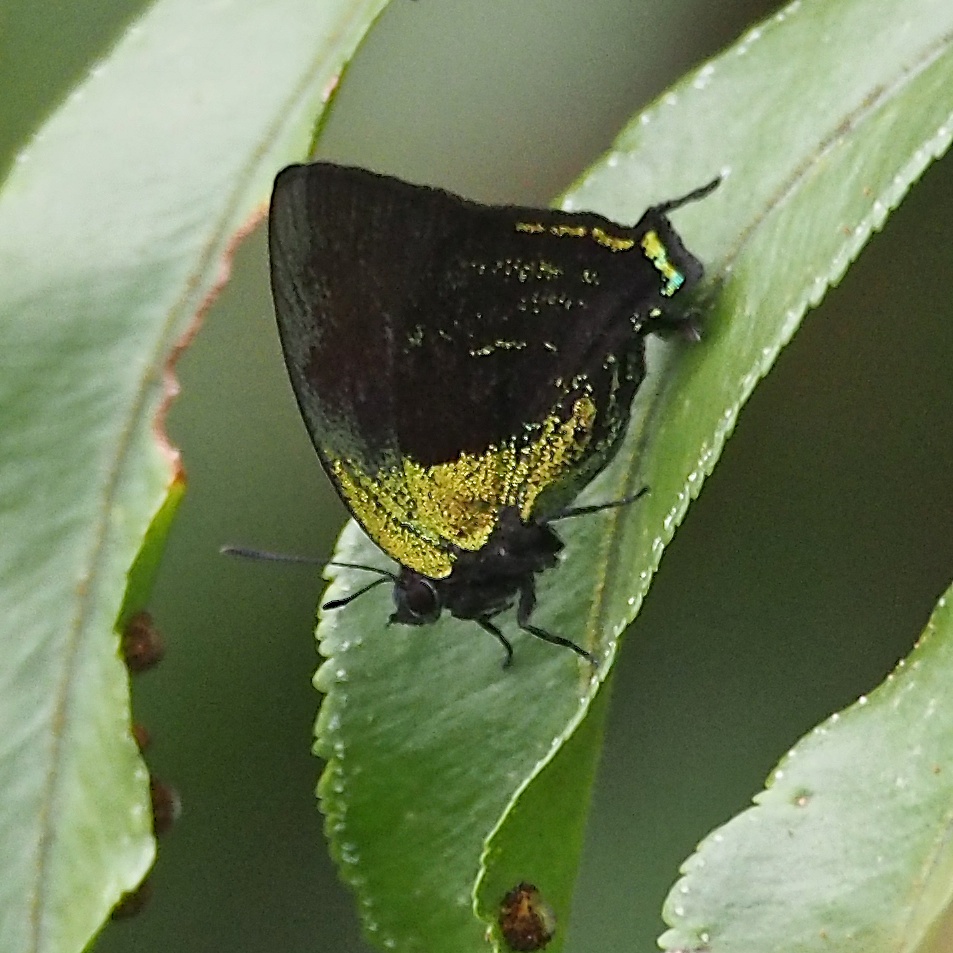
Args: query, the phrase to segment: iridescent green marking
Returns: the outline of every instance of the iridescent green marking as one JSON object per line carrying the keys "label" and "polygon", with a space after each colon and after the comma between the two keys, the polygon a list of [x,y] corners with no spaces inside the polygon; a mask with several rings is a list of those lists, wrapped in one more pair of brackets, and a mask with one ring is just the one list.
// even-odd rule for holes
{"label": "iridescent green marking", "polygon": [[664,280],[661,290],[661,294],[666,297],[671,297],[677,292],[684,282],[685,276],[669,261],[666,248],[654,230],[646,232],[641,241],[641,246],[646,256],[652,263]]}

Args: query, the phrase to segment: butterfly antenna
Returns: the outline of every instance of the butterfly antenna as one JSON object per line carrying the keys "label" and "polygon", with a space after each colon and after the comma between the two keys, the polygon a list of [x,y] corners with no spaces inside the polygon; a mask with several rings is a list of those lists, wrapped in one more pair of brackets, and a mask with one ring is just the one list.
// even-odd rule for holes
{"label": "butterfly antenna", "polygon": [[327,565],[332,566],[360,570],[378,574],[380,577],[357,591],[343,598],[328,601],[321,606],[322,610],[336,609],[344,606],[356,599],[377,586],[387,581],[397,582],[397,575],[387,570],[372,566],[347,562],[331,561]]}
{"label": "butterfly antenna", "polygon": [[397,575],[391,571],[368,565],[337,561],[330,561],[326,565],[337,567],[361,570],[371,572],[396,582],[397,580]]}
{"label": "butterfly antenna", "polygon": [[664,215],[685,205],[699,200],[710,194],[722,181],[722,177],[720,175],[708,183],[678,198],[664,202],[653,207],[653,211],[658,213]]}
{"label": "butterfly antenna", "polygon": [[278,553],[241,546],[225,545],[220,548],[220,554],[255,560],[310,565],[324,565],[324,560],[312,557]]}
{"label": "butterfly antenna", "polygon": [[[394,578],[389,574],[385,574],[367,585],[343,598],[330,600],[322,605],[322,610],[330,610],[340,608],[348,604],[374,588],[388,581],[388,578]],[[372,567],[355,566],[351,568],[360,568],[375,571]],[[328,565],[348,566],[352,564],[332,563]]]}
{"label": "butterfly antenna", "polygon": [[321,606],[323,610],[340,608],[377,586],[389,580],[396,582],[397,576],[392,572],[368,565],[334,561],[329,562],[311,557],[277,553],[240,546],[227,545],[220,548],[221,554],[256,560],[309,565],[324,565],[361,570],[379,574],[380,578],[344,598],[329,601]]}
{"label": "butterfly antenna", "polygon": [[547,523],[578,516],[591,514],[627,505],[636,501],[649,492],[649,487],[644,487],[635,493],[617,500],[591,505],[569,508],[562,511],[549,518]]}

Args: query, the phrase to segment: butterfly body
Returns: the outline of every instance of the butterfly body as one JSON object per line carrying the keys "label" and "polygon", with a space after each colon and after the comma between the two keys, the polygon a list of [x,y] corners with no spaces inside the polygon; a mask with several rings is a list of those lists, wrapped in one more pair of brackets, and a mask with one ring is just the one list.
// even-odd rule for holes
{"label": "butterfly body", "polygon": [[672,299],[699,280],[703,267],[685,248],[665,215],[677,202],[649,209],[635,226],[620,226],[596,214],[477,204],[438,189],[417,186],[359,169],[317,163],[284,169],[275,181],[269,230],[272,284],[284,358],[303,417],[324,468],[350,511],[378,546],[402,566],[395,578],[395,622],[424,625],[445,609],[458,618],[474,619],[508,645],[490,620],[515,602],[520,626],[529,629],[537,575],[555,564],[562,543],[550,524],[613,456],[627,428],[632,399],[645,376],[645,335],[691,326]]}

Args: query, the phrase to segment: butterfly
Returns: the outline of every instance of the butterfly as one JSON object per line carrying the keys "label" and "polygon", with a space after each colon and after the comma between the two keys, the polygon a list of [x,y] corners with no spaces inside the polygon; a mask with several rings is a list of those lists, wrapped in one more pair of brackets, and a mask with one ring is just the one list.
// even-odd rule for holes
{"label": "butterfly", "polygon": [[597,506],[571,507],[576,494],[611,460],[627,428],[633,398],[645,376],[645,339],[648,334],[677,332],[697,338],[693,315],[679,304],[703,274],[702,264],[684,247],[667,214],[712,192],[718,179],[677,199],[650,207],[634,226],[619,225],[595,213],[478,204],[450,193],[360,169],[318,162],[287,167],[276,178],[270,207],[269,242],[271,281],[281,347],[298,406],[323,467],[348,510],[378,547],[400,565],[396,572],[377,571],[380,577],[350,596],[324,604],[336,609],[384,581],[393,581],[393,623],[430,624],[444,613],[474,622],[499,641],[510,663],[514,649],[494,620],[514,605],[518,628],[594,662],[590,651],[531,623],[538,575],[556,564],[563,544],[552,523],[632,501],[637,496]]}

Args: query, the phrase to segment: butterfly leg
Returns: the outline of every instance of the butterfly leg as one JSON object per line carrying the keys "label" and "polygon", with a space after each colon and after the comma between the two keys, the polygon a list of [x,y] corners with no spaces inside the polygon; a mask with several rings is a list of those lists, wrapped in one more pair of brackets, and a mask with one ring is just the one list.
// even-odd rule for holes
{"label": "butterfly leg", "polygon": [[650,492],[648,487],[644,487],[634,493],[616,500],[597,504],[575,507],[570,507],[549,517],[547,522],[552,522],[576,516],[592,514],[630,504]]}
{"label": "butterfly leg", "polygon": [[506,655],[502,666],[504,669],[509,667],[513,658],[513,650],[511,644],[497,627],[486,618],[477,618],[475,621],[487,632],[496,638],[504,648]]}
{"label": "butterfly leg", "polygon": [[521,588],[519,602],[517,609],[517,624],[523,630],[546,642],[568,648],[587,661],[595,667],[599,663],[594,655],[570,640],[547,632],[539,627],[533,625],[528,621],[536,603],[535,587],[531,579]]}

